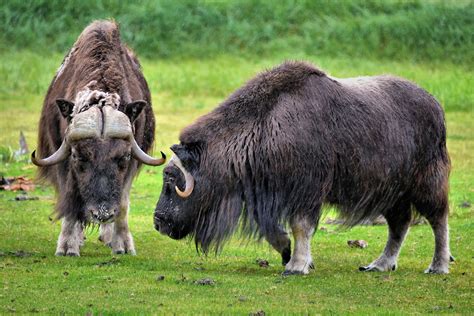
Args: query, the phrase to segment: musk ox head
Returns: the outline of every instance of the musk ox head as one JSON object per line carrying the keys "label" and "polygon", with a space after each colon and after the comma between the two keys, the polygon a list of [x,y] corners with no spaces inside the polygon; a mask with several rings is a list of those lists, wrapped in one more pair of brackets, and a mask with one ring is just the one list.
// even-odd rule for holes
{"label": "musk ox head", "polygon": [[175,239],[180,239],[185,237],[193,231],[198,211],[196,195],[192,196],[194,189],[194,178],[191,172],[192,167],[190,158],[180,145],[174,145],[170,149],[175,153],[163,171],[163,185],[161,195],[155,210],[154,223],[157,230]]}
{"label": "musk ox head", "polygon": [[[197,248],[205,252],[212,248],[219,252],[224,242],[231,236],[238,224],[243,209],[242,188],[240,182],[235,179],[235,174],[218,158],[210,153],[209,144],[201,143],[173,145],[170,149],[175,153],[163,172],[163,184],[162,191],[154,212],[154,220],[155,228],[162,233],[174,239],[179,239],[189,236],[194,237]],[[220,151],[223,155],[226,151]]]}
{"label": "musk ox head", "polygon": [[[158,159],[151,157],[141,150],[134,137],[132,123],[147,103],[143,101],[133,102],[125,106],[125,113],[117,110],[113,103],[118,101],[118,95],[113,96],[113,101],[108,94],[98,98],[99,103],[95,104],[88,102],[86,106],[79,107],[72,102],[62,99],[57,100],[57,104],[63,116],[68,119],[68,124],[63,141],[59,149],[48,157],[40,159],[35,156],[35,152],[32,153],[31,159],[34,164],[41,167],[51,166],[62,162],[67,176],[63,187],[60,191],[75,191],[74,196],[78,197],[78,204],[83,205],[82,210],[76,216],[85,221],[95,223],[108,223],[118,216],[123,197],[122,193],[130,180],[127,176],[131,168],[136,168],[137,164],[133,162],[132,158],[149,165],[159,166],[165,162],[165,157],[162,152],[162,158]],[[77,201],[68,201],[69,204]]]}

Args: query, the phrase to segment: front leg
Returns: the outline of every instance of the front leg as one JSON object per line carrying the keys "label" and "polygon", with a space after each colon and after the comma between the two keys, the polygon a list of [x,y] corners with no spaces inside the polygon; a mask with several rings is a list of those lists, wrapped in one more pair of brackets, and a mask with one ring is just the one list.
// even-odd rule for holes
{"label": "front leg", "polygon": [[56,252],[56,256],[80,256],[80,248],[84,242],[83,227],[81,222],[74,219],[65,218],[62,220],[61,231],[58,239]]}
{"label": "front leg", "polygon": [[310,268],[314,268],[313,262],[311,256],[310,243],[317,221],[313,221],[306,216],[297,216],[290,224],[295,242],[294,252],[290,260],[285,267],[284,275],[299,274],[308,274]]}
{"label": "front leg", "polygon": [[288,236],[288,233],[279,225],[275,232],[273,232],[265,237],[267,241],[271,244],[274,249],[280,253],[282,259],[282,263],[284,266],[290,261],[291,257],[291,241]]}
{"label": "front leg", "polygon": [[114,232],[114,223],[108,223],[106,224],[101,224],[99,230],[100,231],[99,236],[99,241],[103,242],[105,245],[111,247],[112,243],[112,240]]}
{"label": "front leg", "polygon": [[136,255],[136,253],[133,238],[129,230],[128,223],[128,217],[129,203],[127,203],[126,206],[121,207],[120,217],[116,218],[113,227],[113,234],[111,243],[112,249],[112,254],[122,254],[127,253],[132,255]]}

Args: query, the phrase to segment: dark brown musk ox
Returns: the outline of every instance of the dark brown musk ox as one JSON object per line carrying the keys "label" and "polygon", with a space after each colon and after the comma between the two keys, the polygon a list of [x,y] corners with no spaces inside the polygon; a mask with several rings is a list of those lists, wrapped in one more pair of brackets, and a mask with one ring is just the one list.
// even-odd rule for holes
{"label": "dark brown musk ox", "polygon": [[[435,248],[433,260],[426,273],[448,273],[450,254],[448,238],[448,180],[450,162],[446,146],[446,130],[442,107],[429,93],[409,81],[391,76],[362,77],[346,79],[332,78],[309,64],[301,62],[287,62],[257,76],[235,92],[214,110],[183,130],[180,136],[180,143],[171,147],[174,154],[164,171],[164,184],[154,215],[155,228],[175,239],[193,235],[197,247],[205,252],[211,249],[219,250],[226,239],[239,227],[251,236],[264,238],[281,254],[286,274],[307,274],[313,265],[310,249],[310,241],[320,220],[322,204],[334,205],[349,227],[381,215],[387,219],[389,231],[387,244],[382,254],[368,266],[360,267],[360,271],[388,271],[396,268],[399,251],[408,229],[412,215],[420,214],[428,219],[434,232]],[[289,225],[296,243],[292,255],[290,240],[285,230]]]}
{"label": "dark brown musk ox", "polygon": [[154,139],[155,121],[151,105],[150,93],[139,63],[131,50],[120,41],[118,25],[112,21],[95,21],[84,30],[63,61],[52,82],[45,98],[39,124],[38,145],[38,155],[32,154],[32,162],[39,166],[39,176],[53,184],[58,194],[58,201],[55,215],[63,220],[55,255],[79,256],[80,248],[84,241],[83,228],[91,223],[100,225],[100,240],[112,248],[113,253],[135,253],[134,243],[128,227],[129,194],[132,181],[142,163],[155,166],[165,163],[165,156],[159,159],[152,158],[146,153],[151,150]]}

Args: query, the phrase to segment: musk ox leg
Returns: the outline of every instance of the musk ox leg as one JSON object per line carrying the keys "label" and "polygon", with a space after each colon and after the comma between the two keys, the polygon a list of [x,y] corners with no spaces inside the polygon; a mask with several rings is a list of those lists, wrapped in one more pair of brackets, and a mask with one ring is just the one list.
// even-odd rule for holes
{"label": "musk ox leg", "polygon": [[287,232],[280,226],[276,230],[271,236],[266,236],[266,240],[271,244],[273,248],[281,254],[282,260],[282,265],[286,265],[290,261],[291,257],[291,241],[289,237]]}
{"label": "musk ox leg", "polygon": [[120,216],[115,219],[113,235],[111,244],[112,248],[112,253],[117,254],[123,254],[127,253],[132,255],[136,255],[136,253],[133,238],[129,230],[128,223],[128,217],[129,203],[127,202],[126,206],[121,207]]}
{"label": "musk ox leg", "polygon": [[449,272],[449,263],[455,260],[450,254],[449,245],[448,216],[448,211],[446,211],[444,215],[439,217],[435,216],[427,218],[431,226],[434,233],[435,241],[435,250],[433,258],[429,268],[425,270],[425,273],[445,274]]}
{"label": "musk ox leg", "polygon": [[292,220],[290,224],[295,242],[294,252],[290,260],[286,265],[283,275],[302,274],[308,274],[310,268],[314,268],[310,248],[310,242],[314,232],[316,224],[315,222],[306,217],[298,217]]}
{"label": "musk ox leg", "polygon": [[423,179],[424,183],[420,184],[415,193],[415,199],[414,203],[416,208],[429,222],[433,230],[435,241],[435,249],[433,258],[429,268],[425,270],[425,273],[431,273],[442,274],[449,273],[449,265],[450,261],[455,259],[451,256],[449,245],[448,218],[449,213],[448,194],[448,171],[449,167],[444,163],[439,163],[425,174]]}
{"label": "musk ox leg", "polygon": [[411,213],[408,202],[402,207],[397,207],[391,210],[389,214],[385,215],[389,229],[387,242],[383,252],[377,259],[367,266],[359,267],[359,270],[368,272],[379,271],[392,271],[396,270],[398,257],[401,247],[409,228],[411,220]]}
{"label": "musk ox leg", "polygon": [[101,224],[99,230],[100,231],[99,236],[99,241],[103,242],[105,245],[111,247],[112,240],[113,236],[114,228],[114,223],[110,223],[108,224]]}
{"label": "musk ox leg", "polygon": [[79,221],[65,218],[62,220],[61,231],[58,240],[56,251],[56,256],[80,256],[80,247],[84,244],[84,239],[82,223]]}

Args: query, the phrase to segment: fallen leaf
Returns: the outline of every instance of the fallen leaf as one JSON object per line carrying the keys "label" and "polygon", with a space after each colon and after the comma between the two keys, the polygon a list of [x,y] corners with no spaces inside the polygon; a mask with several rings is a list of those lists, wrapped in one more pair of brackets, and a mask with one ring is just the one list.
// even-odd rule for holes
{"label": "fallen leaf", "polygon": [[20,177],[16,177],[6,178],[2,177],[2,179],[0,182],[0,190],[12,191],[16,191],[20,190],[25,191],[30,191],[34,190],[35,186],[33,182],[31,180],[24,176],[18,176]]}
{"label": "fallen leaf", "polygon": [[350,247],[357,248],[366,248],[368,245],[367,241],[363,240],[348,240],[347,243]]}

